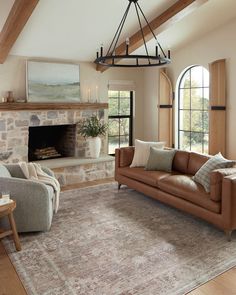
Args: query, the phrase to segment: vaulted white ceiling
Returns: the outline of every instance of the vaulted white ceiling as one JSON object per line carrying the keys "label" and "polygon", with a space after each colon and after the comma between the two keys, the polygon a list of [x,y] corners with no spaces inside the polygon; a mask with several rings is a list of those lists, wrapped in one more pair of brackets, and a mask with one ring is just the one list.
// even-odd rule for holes
{"label": "vaulted white ceiling", "polygon": [[[11,51],[10,54],[22,56],[65,59],[85,61],[94,61],[96,50],[102,42],[105,47],[109,45],[128,4],[128,0],[40,0],[34,11]],[[236,0],[209,0],[205,4],[170,28],[164,31],[159,34],[159,39],[164,48],[169,47],[173,50],[180,48],[189,42],[205,34],[223,24],[236,17]],[[148,19],[151,20],[159,15],[169,7],[174,4],[178,0],[139,0],[139,3]],[[124,32],[123,38],[133,33],[139,29],[135,14],[132,10],[127,20]],[[14,0],[0,0],[0,31],[4,23]]]}

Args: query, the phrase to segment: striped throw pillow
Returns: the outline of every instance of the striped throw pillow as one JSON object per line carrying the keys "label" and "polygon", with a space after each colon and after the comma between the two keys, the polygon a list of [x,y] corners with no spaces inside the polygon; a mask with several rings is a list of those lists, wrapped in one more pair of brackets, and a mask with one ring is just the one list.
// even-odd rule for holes
{"label": "striped throw pillow", "polygon": [[203,186],[207,193],[211,192],[210,191],[210,174],[213,170],[223,168],[230,168],[234,166],[235,165],[235,161],[228,160],[223,157],[221,153],[219,153],[209,159],[197,172],[193,177],[193,180],[199,183]]}

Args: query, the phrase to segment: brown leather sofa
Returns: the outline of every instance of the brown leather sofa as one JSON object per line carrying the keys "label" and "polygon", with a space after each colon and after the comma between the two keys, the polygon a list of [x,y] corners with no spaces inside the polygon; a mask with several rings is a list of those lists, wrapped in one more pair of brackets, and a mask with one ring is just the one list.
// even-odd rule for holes
{"label": "brown leather sofa", "polygon": [[214,170],[211,174],[211,190],[208,194],[201,185],[193,181],[192,177],[209,158],[209,156],[180,150],[177,151],[173,160],[172,171],[171,173],[160,171],[146,171],[143,167],[133,168],[129,167],[132,161],[134,154],[134,147],[116,149],[115,154],[115,179],[118,183],[118,189],[123,184],[160,201],[192,214],[205,220],[224,230],[230,241],[232,232],[236,227],[236,168],[230,168]]}

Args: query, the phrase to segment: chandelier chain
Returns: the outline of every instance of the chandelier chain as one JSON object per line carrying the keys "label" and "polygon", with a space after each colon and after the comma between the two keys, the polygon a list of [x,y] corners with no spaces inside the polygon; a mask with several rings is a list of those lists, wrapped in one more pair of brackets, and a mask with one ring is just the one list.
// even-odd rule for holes
{"label": "chandelier chain", "polygon": [[[120,23],[113,39],[107,52],[107,56],[108,55],[110,54],[110,50],[111,50],[111,55],[113,55],[115,51],[119,38],[123,28],[125,22],[131,5],[131,3],[130,1],[125,12]],[[112,48],[114,41],[115,43],[113,49]],[[115,41],[116,38],[116,43]]]}
{"label": "chandelier chain", "polygon": [[139,13],[137,6],[137,2],[134,2],[137,15],[140,28],[142,36],[143,41],[144,43],[145,49],[148,59],[149,64],[150,64],[149,53],[147,47],[147,45],[145,39],[143,30],[140,18]]}

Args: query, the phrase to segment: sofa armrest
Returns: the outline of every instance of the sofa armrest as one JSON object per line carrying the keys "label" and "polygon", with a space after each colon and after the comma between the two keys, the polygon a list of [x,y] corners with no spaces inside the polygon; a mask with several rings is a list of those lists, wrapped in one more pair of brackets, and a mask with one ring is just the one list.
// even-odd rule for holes
{"label": "sofa armrest", "polygon": [[16,209],[14,213],[15,218],[18,230],[22,232],[29,231],[28,228],[30,228],[34,231],[40,230],[45,231],[49,229],[51,224],[52,214],[52,200],[46,185],[35,181],[17,178],[6,178],[0,177],[0,191],[6,191],[10,193],[11,199],[15,200],[17,205]]}
{"label": "sofa armrest", "polygon": [[233,175],[226,176],[223,178],[222,185],[222,217],[224,224],[225,229],[232,229],[230,230],[236,229],[236,174],[231,174]]}
{"label": "sofa armrest", "polygon": [[132,145],[131,147],[127,147],[121,148],[115,150],[115,158],[116,166],[117,168],[121,167],[125,167],[130,166],[130,165],[132,162],[134,154],[134,148]]}
{"label": "sofa armrest", "polygon": [[130,165],[132,162],[134,154],[134,147],[132,146],[130,147],[119,148],[115,150],[115,180],[119,181],[118,180],[119,168],[126,167],[130,166]]}
{"label": "sofa armrest", "polygon": [[210,198],[215,201],[219,201],[221,200],[222,192],[222,182],[224,178],[225,177],[231,175],[236,174],[236,168],[224,168],[220,169],[217,169],[211,172],[210,179],[210,183],[211,187],[210,192]]}

